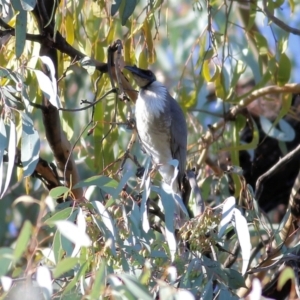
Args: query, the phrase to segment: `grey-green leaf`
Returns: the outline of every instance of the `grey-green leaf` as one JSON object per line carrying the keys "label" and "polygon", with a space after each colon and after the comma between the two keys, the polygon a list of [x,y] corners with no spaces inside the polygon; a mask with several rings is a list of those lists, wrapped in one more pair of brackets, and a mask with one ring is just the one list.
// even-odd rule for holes
{"label": "grey-green leaf", "polygon": [[123,27],[126,23],[128,19],[132,14],[133,13],[137,3],[137,0],[126,0],[125,6],[124,9],[122,16],[122,25]]}
{"label": "grey-green leaf", "polygon": [[35,170],[37,164],[39,160],[40,145],[40,141],[38,132],[34,128],[33,122],[29,116],[25,113],[22,113],[22,129],[21,152],[21,159],[24,173],[24,177],[30,176]]}

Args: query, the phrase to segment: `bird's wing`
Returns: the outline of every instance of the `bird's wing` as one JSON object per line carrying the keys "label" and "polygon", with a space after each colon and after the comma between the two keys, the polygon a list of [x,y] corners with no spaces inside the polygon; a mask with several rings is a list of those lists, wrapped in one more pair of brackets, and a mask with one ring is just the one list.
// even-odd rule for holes
{"label": "bird's wing", "polygon": [[179,160],[179,180],[181,181],[183,177],[185,171],[186,165],[187,139],[187,127],[185,118],[183,113],[178,103],[169,95],[168,95],[170,103],[171,115],[176,117],[171,119],[171,150],[173,158]]}

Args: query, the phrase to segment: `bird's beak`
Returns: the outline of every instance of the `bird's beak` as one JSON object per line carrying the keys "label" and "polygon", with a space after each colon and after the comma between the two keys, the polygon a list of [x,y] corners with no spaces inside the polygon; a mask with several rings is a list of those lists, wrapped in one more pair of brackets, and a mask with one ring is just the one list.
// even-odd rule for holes
{"label": "bird's beak", "polygon": [[134,66],[127,66],[123,67],[130,71],[133,75],[133,77],[137,84],[140,88],[145,88],[155,81],[156,79],[155,75],[149,70],[146,70],[138,68],[135,64]]}
{"label": "bird's beak", "polygon": [[144,79],[150,80],[151,79],[147,73],[148,70],[144,70],[139,68],[135,65],[133,66],[125,66],[124,68],[130,71],[132,74]]}

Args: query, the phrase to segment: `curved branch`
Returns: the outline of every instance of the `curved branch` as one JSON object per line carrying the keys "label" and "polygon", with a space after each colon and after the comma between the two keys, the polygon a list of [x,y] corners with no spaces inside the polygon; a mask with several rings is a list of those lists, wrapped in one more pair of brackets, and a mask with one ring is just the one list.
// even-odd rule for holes
{"label": "curved branch", "polygon": [[206,150],[208,146],[214,142],[214,133],[218,130],[224,127],[227,121],[233,120],[241,110],[245,108],[251,103],[255,100],[259,98],[270,94],[291,93],[300,93],[300,84],[290,83],[292,84],[286,84],[283,86],[278,86],[274,85],[265,87],[252,92],[250,95],[243,99],[243,95],[237,99],[242,99],[228,111],[225,115],[224,119],[217,122],[211,126],[209,128],[205,134],[202,139],[205,146],[203,148],[202,144],[200,149],[201,151]]}
{"label": "curved branch", "polygon": [[263,0],[263,9],[269,19],[275,24],[282,29],[288,32],[296,35],[300,35],[300,30],[296,28],[288,26],[287,24],[283,22],[279,19],[274,16],[270,11],[267,6],[267,1],[265,0]]}

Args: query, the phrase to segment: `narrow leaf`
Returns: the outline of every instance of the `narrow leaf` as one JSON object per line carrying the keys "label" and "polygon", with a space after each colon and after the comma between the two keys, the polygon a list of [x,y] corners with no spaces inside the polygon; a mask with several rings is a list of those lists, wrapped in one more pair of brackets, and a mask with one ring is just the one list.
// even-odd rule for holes
{"label": "narrow leaf", "polygon": [[47,75],[45,75],[42,71],[36,70],[33,71],[35,72],[38,82],[39,86],[45,96],[50,102],[54,107],[59,108],[61,107],[61,104],[58,98],[55,90],[54,90],[52,82]]}
{"label": "narrow leaf", "polygon": [[73,269],[78,263],[78,258],[71,257],[67,257],[60,261],[58,263],[53,272],[53,276],[54,278],[58,278],[64,274],[65,273]]}
{"label": "narrow leaf", "polygon": [[26,220],[23,225],[22,229],[18,238],[16,244],[14,251],[14,258],[17,262],[27,248],[28,246],[28,242],[29,242],[32,230],[32,226],[30,222],[31,221]]}
{"label": "narrow leaf", "polygon": [[22,9],[17,15],[16,18],[16,30],[15,28],[16,34],[15,38],[16,44],[16,58],[20,58],[24,50],[26,39],[27,18],[27,12]]}
{"label": "narrow leaf", "polygon": [[148,289],[144,286],[134,277],[126,274],[121,274],[123,275],[119,275],[119,276],[130,291],[136,298],[136,299],[151,300],[153,299],[152,295],[149,293]]}
{"label": "narrow leaf", "polygon": [[7,170],[4,188],[3,190],[0,198],[2,198],[6,191],[9,185],[13,170],[15,161],[16,147],[16,128],[15,124],[13,120],[10,120],[10,133],[8,147],[8,161]]}
{"label": "narrow leaf", "polygon": [[112,220],[107,210],[103,204],[99,201],[96,201],[92,202],[93,207],[94,206],[98,213],[101,217],[103,222],[107,228],[111,233],[114,238],[115,238],[115,228]]}
{"label": "narrow leaf", "polygon": [[220,228],[219,230],[218,237],[222,237],[227,228],[228,224],[231,222],[233,213],[234,211],[236,201],[234,197],[231,196],[224,201],[222,212],[222,218],[219,227]]}
{"label": "narrow leaf", "polygon": [[37,268],[36,279],[37,283],[42,289],[44,295],[46,299],[51,299],[51,298],[53,291],[52,283],[51,274],[48,268],[44,266],[40,266]]}
{"label": "narrow leaf", "polygon": [[126,0],[124,10],[122,16],[122,25],[124,26],[126,23],[128,19],[132,14],[133,13],[137,3],[137,0]]}
{"label": "narrow leaf", "polygon": [[21,4],[24,10],[27,11],[32,11],[34,8],[36,4],[36,0],[21,0]]}
{"label": "narrow leaf", "polygon": [[280,58],[278,64],[278,73],[277,80],[279,85],[282,86],[288,82],[290,78],[291,74],[292,65],[290,60],[288,56],[284,53],[283,52],[280,56]]}
{"label": "narrow leaf", "polygon": [[4,152],[6,148],[8,143],[6,131],[4,121],[1,117],[0,120],[0,192],[1,194],[3,179],[3,158]]}
{"label": "narrow leaf", "polygon": [[34,128],[33,122],[29,116],[25,113],[21,113],[22,119],[22,129],[21,152],[21,159],[23,167],[23,176],[26,177],[31,175],[35,170],[37,164],[39,160],[40,145],[40,141],[38,132]]}
{"label": "narrow leaf", "polygon": [[69,221],[63,220],[59,221],[55,221],[55,224],[60,233],[70,241],[75,244],[75,246],[85,247],[89,247],[91,245],[91,241],[89,237],[86,233],[81,231],[76,225]]}
{"label": "narrow leaf", "polygon": [[234,220],[233,225],[237,234],[242,253],[242,258],[243,262],[242,269],[242,276],[246,273],[248,266],[250,258],[251,250],[251,246],[249,230],[248,228],[247,221],[245,218],[238,209],[234,208],[234,216],[235,222]]}

